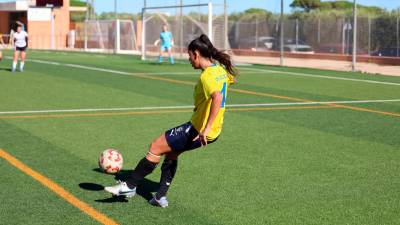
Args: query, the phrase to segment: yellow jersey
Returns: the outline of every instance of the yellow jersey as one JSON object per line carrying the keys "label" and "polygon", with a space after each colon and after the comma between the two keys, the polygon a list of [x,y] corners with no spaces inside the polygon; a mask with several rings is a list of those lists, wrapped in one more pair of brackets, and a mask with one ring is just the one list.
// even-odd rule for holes
{"label": "yellow jersey", "polygon": [[211,141],[217,138],[221,133],[225,110],[225,105],[227,94],[228,89],[230,85],[234,80],[233,76],[226,71],[222,66],[218,65],[215,65],[208,67],[202,72],[194,90],[194,112],[191,119],[191,122],[195,129],[199,132],[203,131],[207,123],[209,117],[211,106],[212,99],[211,96],[215,91],[221,92],[222,98],[221,107],[213,123],[210,131],[207,136],[207,140]]}

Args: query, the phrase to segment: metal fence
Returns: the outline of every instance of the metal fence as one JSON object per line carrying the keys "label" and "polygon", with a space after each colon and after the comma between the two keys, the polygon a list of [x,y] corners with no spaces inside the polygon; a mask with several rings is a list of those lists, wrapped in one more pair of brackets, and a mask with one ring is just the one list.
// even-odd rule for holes
{"label": "metal fence", "polygon": [[[212,34],[216,47],[228,50],[235,56],[240,57],[242,61],[251,63],[256,62],[293,66],[304,66],[304,59],[319,60],[331,60],[324,63],[319,63],[316,67],[323,69],[341,63],[347,68],[352,66],[355,70],[355,62],[361,62],[374,64],[380,63],[400,66],[400,10],[384,11],[380,15],[375,13],[370,15],[364,12],[357,17],[350,13],[288,13],[280,14],[280,0],[274,0],[270,3],[276,6],[276,11],[265,16],[243,17],[230,17],[228,22],[225,6],[220,3],[213,6],[212,23]],[[88,20],[83,23],[76,23],[74,30],[66,37],[58,35],[52,37],[30,36],[30,42],[34,42],[35,49],[49,49],[51,40],[55,41],[57,46],[65,46],[69,49],[80,50],[96,50],[113,53],[123,52],[140,54],[141,47],[143,26],[140,14],[135,16],[133,20]],[[152,52],[157,56],[159,49],[152,44],[158,39],[162,24],[168,24],[174,36],[175,42],[175,55],[184,57],[185,48],[190,41],[202,33],[209,33],[209,25],[208,8],[203,6],[182,9],[178,7],[167,9],[146,10],[145,21],[145,48],[148,53]],[[148,1],[148,7],[153,5],[162,6],[165,4],[157,1]],[[176,1],[169,1],[170,4],[176,5]],[[9,40],[3,35],[4,43]],[[355,23],[355,17],[357,24],[355,32]],[[187,4],[187,0],[180,3]],[[296,61],[292,59],[300,59]]]}

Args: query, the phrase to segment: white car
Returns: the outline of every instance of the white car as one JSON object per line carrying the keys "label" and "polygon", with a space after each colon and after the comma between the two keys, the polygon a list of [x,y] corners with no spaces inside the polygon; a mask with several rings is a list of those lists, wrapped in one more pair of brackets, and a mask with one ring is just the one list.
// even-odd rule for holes
{"label": "white car", "polygon": [[306,45],[286,44],[288,45],[284,45],[284,51],[292,53],[312,54],[314,54],[314,52],[312,48],[310,46]]}

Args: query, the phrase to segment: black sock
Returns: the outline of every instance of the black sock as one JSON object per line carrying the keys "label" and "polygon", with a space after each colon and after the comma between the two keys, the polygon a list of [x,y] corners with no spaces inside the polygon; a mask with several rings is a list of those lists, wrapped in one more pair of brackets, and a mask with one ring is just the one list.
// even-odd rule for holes
{"label": "black sock", "polygon": [[177,160],[167,159],[165,159],[162,165],[161,170],[162,171],[160,181],[160,186],[159,190],[156,194],[156,198],[159,199],[164,196],[166,196],[168,190],[176,172],[177,168]]}
{"label": "black sock", "polygon": [[139,185],[140,182],[148,175],[153,172],[157,165],[157,163],[154,163],[150,161],[145,158],[141,159],[143,160],[140,160],[136,167],[133,171],[128,177],[126,181],[127,184],[130,189],[134,188]]}

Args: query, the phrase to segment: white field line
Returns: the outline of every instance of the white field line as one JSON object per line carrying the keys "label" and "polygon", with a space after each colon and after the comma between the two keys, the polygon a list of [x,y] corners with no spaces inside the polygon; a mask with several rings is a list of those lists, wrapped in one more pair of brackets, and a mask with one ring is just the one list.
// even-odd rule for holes
{"label": "white field line", "polygon": [[[199,74],[199,72],[134,72],[136,73],[127,72],[116,70],[107,69],[95,67],[86,66],[75,64],[62,63],[50,61],[33,59],[28,59],[25,61],[27,61],[44,64],[59,66],[64,66],[74,68],[83,69],[102,72],[112,73],[121,75],[132,76],[141,76],[162,75],[188,75]],[[13,59],[10,57],[6,57],[4,58]],[[259,71],[260,73],[263,71]]]}
{"label": "white field line", "polygon": [[391,85],[400,86],[400,83],[387,82],[370,80],[366,80],[351,78],[337,77],[331,76],[317,75],[301,73],[291,72],[281,71],[269,70],[265,69],[247,68],[241,68],[241,70],[255,71],[260,72],[276,73],[283,74],[296,76],[311,77],[327,79],[343,80],[350,81],[361,82],[377,84]]}
{"label": "white field line", "polygon": [[[29,61],[33,62],[53,65],[64,66],[75,68],[85,69],[89,70],[105,72],[123,75],[132,76],[161,75],[179,75],[198,74],[198,72],[155,72],[147,73],[149,72],[137,73],[132,73],[115,70],[106,69],[94,67],[80,65],[74,64],[67,64],[42,60],[28,59],[25,61]],[[351,78],[336,77],[330,76],[315,75],[302,73],[291,72],[262,69],[250,68],[242,67],[241,69],[252,71],[260,72],[277,73],[298,76],[309,77],[313,77],[327,79],[331,79],[351,81],[378,84],[391,85],[400,86],[400,83],[387,82],[368,80],[357,79]],[[11,59],[11,57],[4,57],[8,59]]]}
{"label": "white field line", "polygon": [[[6,111],[0,112],[0,115],[11,114],[27,114],[50,113],[58,113],[81,112],[93,112],[116,111],[123,111],[146,110],[151,110],[174,109],[193,109],[193,106],[187,105],[183,105],[181,106],[164,106],[142,107],[120,108],[113,108],[83,109],[70,109],[48,110],[42,110],[20,111]],[[387,100],[372,100],[336,101],[312,102],[294,102],[272,103],[265,103],[243,104],[226,104],[227,108],[239,108],[269,106],[283,106],[306,105],[315,105],[338,104],[354,104],[373,103],[396,102],[400,102],[400,99],[389,99]]]}

